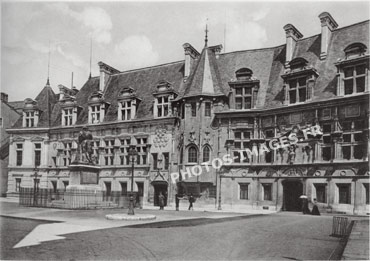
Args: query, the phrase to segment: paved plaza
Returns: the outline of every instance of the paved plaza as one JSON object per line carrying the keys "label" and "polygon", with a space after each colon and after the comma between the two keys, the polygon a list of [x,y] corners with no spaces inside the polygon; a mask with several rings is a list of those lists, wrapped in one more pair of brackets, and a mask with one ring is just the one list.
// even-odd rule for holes
{"label": "paved plaza", "polygon": [[340,239],[331,237],[332,216],[312,216],[294,212],[285,212],[265,214],[257,213],[235,213],[200,211],[180,211],[166,210],[162,211],[150,209],[136,210],[136,214],[147,214],[156,215],[156,220],[140,221],[129,221],[107,220],[104,215],[126,212],[126,209],[84,210],[66,210],[43,208],[28,208],[19,206],[15,203],[1,202],[1,259],[32,260],[118,260],[179,260],[253,260],[257,259],[280,260],[327,260],[333,257],[339,245]]}

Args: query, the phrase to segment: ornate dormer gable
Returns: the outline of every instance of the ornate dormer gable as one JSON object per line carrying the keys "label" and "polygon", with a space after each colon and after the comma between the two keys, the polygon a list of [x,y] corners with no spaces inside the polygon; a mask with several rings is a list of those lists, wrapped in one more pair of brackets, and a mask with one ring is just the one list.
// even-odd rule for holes
{"label": "ornate dormer gable", "polygon": [[109,103],[105,102],[103,98],[103,94],[100,90],[96,92],[92,93],[88,101],[89,108],[88,121],[89,124],[95,124],[103,122],[105,114],[108,109],[109,105]]}
{"label": "ornate dormer gable", "polygon": [[40,111],[38,106],[37,105],[37,101],[34,100],[30,98],[26,98],[24,102],[23,113],[23,127],[37,127],[39,121],[39,117]]}
{"label": "ornate dormer gable", "polygon": [[284,101],[284,105],[287,105],[301,103],[312,100],[316,80],[319,75],[316,70],[316,69],[308,65],[308,61],[306,59],[298,57],[289,62],[289,67],[281,77],[283,78],[284,82],[285,97]]}
{"label": "ornate dormer gable", "polygon": [[344,53],[344,58],[339,60],[335,64],[337,68],[337,95],[340,96],[349,95],[367,92],[369,91],[368,81],[369,61],[369,54],[365,52],[367,52],[367,48],[364,44],[360,43],[353,43],[345,48],[343,51]]}
{"label": "ornate dormer gable", "polygon": [[177,93],[173,88],[171,83],[167,81],[163,80],[159,82],[158,82],[156,86],[156,90],[153,92],[153,96],[155,97],[153,114],[154,112],[154,117],[158,118],[172,116],[172,109],[171,102],[176,98],[178,94]]}
{"label": "ornate dormer gable", "polygon": [[135,119],[138,106],[141,100],[142,99],[138,98],[134,89],[130,87],[126,87],[119,93],[119,97],[117,98],[118,102],[118,121],[122,120],[125,121]]}
{"label": "ornate dormer gable", "polygon": [[66,98],[64,97],[70,96],[75,97],[76,95],[79,91],[78,89],[74,87],[71,89],[61,84],[58,85],[59,91],[59,101],[61,101]]}
{"label": "ornate dormer gable", "polygon": [[230,100],[231,108],[239,110],[248,109],[252,109],[256,107],[257,96],[260,84],[260,82],[257,78],[253,77],[253,71],[248,68],[239,68],[235,73],[236,80],[234,79],[228,83],[231,89],[230,94]]}
{"label": "ornate dormer gable", "polygon": [[62,115],[61,122],[62,126],[70,126],[75,124],[77,120],[78,113],[80,112],[82,108],[81,107],[77,105],[75,96],[71,96],[67,94],[65,94],[63,99],[60,102],[61,109],[62,111]]}

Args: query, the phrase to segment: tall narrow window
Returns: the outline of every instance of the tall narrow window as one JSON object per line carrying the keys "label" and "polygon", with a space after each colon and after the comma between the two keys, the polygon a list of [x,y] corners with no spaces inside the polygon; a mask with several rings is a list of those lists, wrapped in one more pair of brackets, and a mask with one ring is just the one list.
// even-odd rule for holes
{"label": "tall narrow window", "polygon": [[157,100],[157,116],[160,117],[164,117],[168,116],[169,112],[169,105],[170,105],[169,101],[169,97],[168,96],[164,96],[162,97],[158,97]]}
{"label": "tall narrow window", "polygon": [[206,145],[203,149],[203,162],[209,162],[210,160],[210,148],[207,146]]}
{"label": "tall narrow window", "polygon": [[25,113],[25,120],[26,126],[24,127],[34,127],[35,125],[35,112],[33,111],[28,111],[26,112]]}
{"label": "tall narrow window", "polygon": [[69,126],[73,125],[73,108],[67,108],[69,109],[64,109],[63,112],[63,125],[65,126]]}
{"label": "tall narrow window", "polygon": [[315,185],[316,193],[316,198],[317,202],[324,203],[326,203],[327,202],[326,197],[326,184],[315,184],[314,187]]}
{"label": "tall narrow window", "polygon": [[189,148],[188,151],[188,162],[191,163],[196,163],[198,160],[198,156],[197,149],[193,146]]}
{"label": "tall narrow window", "polygon": [[191,113],[192,117],[196,117],[196,104],[197,103],[193,102],[191,104]]}
{"label": "tall narrow window", "polygon": [[91,106],[91,119],[92,123],[100,123],[100,105],[93,105],[95,106]]}
{"label": "tall narrow window", "polygon": [[21,185],[21,178],[16,178],[15,181],[16,179],[16,184],[15,191],[18,192],[20,191]]}
{"label": "tall narrow window", "polygon": [[169,153],[163,153],[164,161],[164,170],[168,170],[169,168]]}
{"label": "tall narrow window", "polygon": [[136,138],[137,143],[136,148],[138,153],[137,158],[137,164],[141,164],[146,165],[147,163],[147,140],[149,140],[145,137],[140,137],[142,138]]}
{"label": "tall narrow window", "polygon": [[267,201],[271,201],[272,199],[272,184],[262,184],[263,188],[263,199]]}
{"label": "tall narrow window", "polygon": [[35,143],[34,146],[35,146],[34,153],[34,165],[36,166],[40,166],[41,162],[41,144],[39,143]]}
{"label": "tall narrow window", "polygon": [[121,102],[121,118],[122,116],[121,120],[131,120],[131,114],[132,106],[132,102],[130,101],[125,101]]}
{"label": "tall narrow window", "polygon": [[239,183],[240,192],[239,199],[247,200],[249,199],[248,196],[248,191],[249,183]]}
{"label": "tall narrow window", "polygon": [[351,184],[337,184],[339,192],[339,204],[351,204]]}
{"label": "tall narrow window", "polygon": [[153,163],[153,170],[157,170],[158,168],[158,154],[156,153],[152,153]]}
{"label": "tall narrow window", "polygon": [[294,79],[289,81],[289,100],[290,104],[293,104],[298,102],[302,102],[306,101],[307,97],[306,98],[307,92],[307,90],[306,77],[300,77],[302,78]]}
{"label": "tall narrow window", "polygon": [[23,161],[23,144],[16,144],[16,164],[17,166],[21,166]]}
{"label": "tall narrow window", "polygon": [[121,188],[121,195],[127,195],[127,182],[120,182]]}
{"label": "tall narrow window", "polygon": [[368,206],[370,204],[369,201],[369,191],[370,193],[369,188],[369,183],[363,183],[365,191],[365,202]]}
{"label": "tall narrow window", "polygon": [[210,117],[211,115],[211,103],[209,102],[205,102],[205,115],[206,117]]}

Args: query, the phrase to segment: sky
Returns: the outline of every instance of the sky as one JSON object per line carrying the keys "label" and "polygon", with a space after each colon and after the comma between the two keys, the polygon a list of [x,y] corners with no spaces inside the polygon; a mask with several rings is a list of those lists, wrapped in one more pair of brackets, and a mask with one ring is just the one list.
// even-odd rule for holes
{"label": "sky", "polygon": [[319,34],[321,27],[318,15],[324,11],[329,12],[341,27],[369,19],[369,5],[368,1],[356,2],[352,1],[276,2],[252,2],[248,1],[228,2],[222,1],[214,2],[208,1],[204,2],[132,2],[119,1],[113,2],[28,2],[2,2],[1,3],[1,91],[7,93],[11,102],[30,98],[35,98],[45,85],[49,70],[50,85],[57,94],[59,83],[71,88],[73,75],[73,85],[80,89],[87,80],[90,72],[90,53],[92,45],[92,76],[99,76],[98,62],[102,61],[121,71],[129,70],[183,60],[184,56],[183,43],[191,43],[200,53],[204,46],[205,26],[208,25],[208,46],[223,44],[223,52],[270,47],[285,44],[284,25],[291,23],[306,37]]}

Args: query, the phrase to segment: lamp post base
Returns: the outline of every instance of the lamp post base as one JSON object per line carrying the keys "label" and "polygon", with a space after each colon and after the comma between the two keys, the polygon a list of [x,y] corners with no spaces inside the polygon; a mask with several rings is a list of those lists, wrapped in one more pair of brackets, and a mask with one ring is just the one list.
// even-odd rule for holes
{"label": "lamp post base", "polygon": [[131,194],[130,199],[129,206],[128,215],[135,215],[134,210],[134,202],[133,202],[134,200],[132,195]]}

